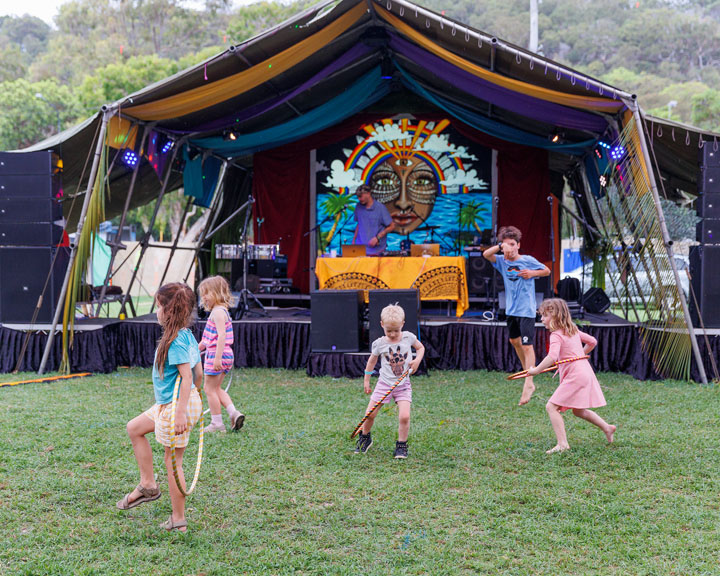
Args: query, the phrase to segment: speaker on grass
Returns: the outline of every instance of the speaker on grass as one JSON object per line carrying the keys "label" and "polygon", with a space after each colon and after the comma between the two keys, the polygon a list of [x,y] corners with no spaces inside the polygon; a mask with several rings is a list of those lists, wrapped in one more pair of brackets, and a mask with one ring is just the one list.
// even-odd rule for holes
{"label": "speaker on grass", "polygon": [[50,272],[56,250],[57,255],[39,313],[35,321],[39,323],[52,323],[53,313],[62,285],[69,260],[69,248],[35,247],[0,247],[0,323],[27,323],[31,321],[40,295],[42,294],[46,279]]}
{"label": "speaker on grass", "polygon": [[590,313],[599,314],[603,313],[609,309],[611,305],[610,299],[602,289],[596,287],[592,287],[586,291],[582,298],[582,304],[585,310]]}
{"label": "speaker on grass", "polygon": [[690,252],[690,271],[692,283],[692,289],[696,298],[689,294],[689,306],[692,320],[696,327],[700,327],[700,316],[702,316],[703,325],[707,328],[720,328],[720,245],[700,245],[692,248]]}
{"label": "speaker on grass", "polygon": [[311,351],[316,352],[358,352],[361,346],[362,326],[362,313],[364,305],[363,290],[321,290],[311,293]]}
{"label": "speaker on grass", "polygon": [[391,289],[389,290],[369,290],[369,312],[368,316],[369,324],[369,339],[370,343],[384,335],[383,329],[380,323],[382,309],[391,304],[397,304],[402,307],[405,313],[405,322],[403,330],[411,332],[415,334],[420,340],[419,333],[420,298],[418,289]]}

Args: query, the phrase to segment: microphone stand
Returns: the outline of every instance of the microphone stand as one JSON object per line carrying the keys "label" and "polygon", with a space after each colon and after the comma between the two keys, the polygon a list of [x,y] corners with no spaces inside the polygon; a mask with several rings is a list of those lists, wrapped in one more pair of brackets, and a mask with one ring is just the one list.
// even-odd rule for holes
{"label": "microphone stand", "polygon": [[[234,315],[234,319],[238,320],[242,319],[245,314],[251,314],[264,317],[268,316],[266,309],[253,293],[247,287],[248,265],[248,253],[247,230],[251,212],[251,207],[255,200],[251,195],[248,200],[248,206],[246,211],[242,234],[243,242],[243,287],[240,293],[237,307]],[[260,312],[251,310],[250,301],[254,302],[261,310]]]}
{"label": "microphone stand", "polygon": [[[411,212],[416,215],[427,228],[430,229],[430,237],[431,243],[435,243],[434,231],[434,227],[433,227],[428,224],[426,219],[416,212],[413,206],[410,207]],[[439,243],[444,246],[444,248],[450,252],[452,252],[452,246],[448,246],[445,241],[441,236]]]}
{"label": "microphone stand", "polygon": [[[555,240],[555,224],[553,214],[553,209],[554,199],[552,195],[549,195],[547,198],[550,208],[550,248],[552,265],[551,269],[550,280],[551,287],[555,287],[555,264],[556,262],[554,246]],[[545,297],[545,294],[542,296]]]}
{"label": "microphone stand", "polygon": [[[499,295],[497,291],[497,279],[498,271],[492,264],[492,276],[491,280],[492,286],[492,292],[491,296],[493,318],[497,320],[499,308]],[[495,195],[493,199],[494,201],[494,215],[492,229],[492,245],[496,245],[499,244],[497,234],[498,229],[497,227],[499,212],[498,214],[499,206],[499,196]],[[490,292],[488,289],[486,293]]]}

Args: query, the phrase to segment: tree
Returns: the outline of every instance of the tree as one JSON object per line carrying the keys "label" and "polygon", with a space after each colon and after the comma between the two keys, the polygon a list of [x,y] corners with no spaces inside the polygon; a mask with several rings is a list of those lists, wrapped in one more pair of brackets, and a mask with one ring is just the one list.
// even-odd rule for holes
{"label": "tree", "polygon": [[720,132],[720,91],[713,89],[709,89],[704,92],[696,95],[692,97],[692,123],[700,127],[717,132]]}

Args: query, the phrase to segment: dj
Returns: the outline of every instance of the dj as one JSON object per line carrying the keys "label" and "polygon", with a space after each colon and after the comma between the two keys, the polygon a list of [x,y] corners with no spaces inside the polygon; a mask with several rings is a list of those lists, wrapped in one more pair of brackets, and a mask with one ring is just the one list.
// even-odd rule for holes
{"label": "dj", "polygon": [[377,255],[386,249],[387,241],[386,236],[395,229],[395,225],[385,205],[374,200],[369,186],[362,185],[357,188],[356,193],[358,200],[354,213],[354,218],[357,224],[353,240],[353,244],[365,244],[367,255]]}

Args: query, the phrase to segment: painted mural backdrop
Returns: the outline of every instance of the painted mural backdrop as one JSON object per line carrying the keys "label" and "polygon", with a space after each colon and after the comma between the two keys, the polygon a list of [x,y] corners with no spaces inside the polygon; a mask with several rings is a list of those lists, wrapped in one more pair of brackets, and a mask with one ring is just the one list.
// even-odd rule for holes
{"label": "painted mural backdrop", "polygon": [[442,255],[458,254],[463,246],[477,242],[483,230],[490,230],[492,218],[491,171],[492,150],[467,141],[454,130],[449,120],[425,121],[418,119],[388,119],[364,126],[360,133],[336,145],[318,150],[316,172],[317,183],[316,214],[318,246],[321,252],[340,251],[341,244],[352,244],[355,227],[353,215],[356,204],[355,190],[361,183],[371,186],[373,198],[387,207],[395,223],[395,230],[388,238],[388,250],[399,250],[401,241],[408,238],[414,243],[440,243]]}

